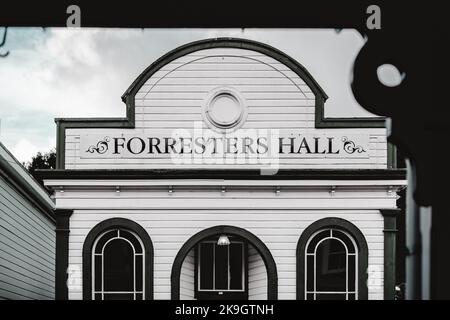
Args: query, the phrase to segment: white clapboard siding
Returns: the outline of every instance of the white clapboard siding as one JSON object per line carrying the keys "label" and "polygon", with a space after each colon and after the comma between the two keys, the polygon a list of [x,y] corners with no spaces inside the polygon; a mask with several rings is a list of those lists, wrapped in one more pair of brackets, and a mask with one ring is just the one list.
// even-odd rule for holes
{"label": "white clapboard siding", "polygon": [[[313,130],[315,126],[315,97],[311,89],[298,75],[283,64],[264,54],[248,50],[235,48],[215,48],[202,50],[180,57],[166,65],[156,72],[144,83],[135,96],[135,129],[66,129],[65,164],[67,169],[95,169],[192,168],[198,168],[199,164],[173,162],[168,155],[156,155],[146,158],[87,159],[80,156],[80,134],[95,134],[116,135],[120,133],[133,134],[151,134],[156,132],[169,136],[177,129],[192,130],[196,125],[204,129],[208,128],[202,117],[202,108],[211,91],[222,86],[232,87],[240,93],[249,113],[241,130],[267,129]],[[359,169],[365,168],[380,169],[387,167],[387,146],[385,129],[371,128],[369,129],[342,129],[346,134],[359,133],[369,134],[370,140],[369,156],[365,158],[345,157],[334,158],[329,156],[305,155],[300,159],[295,155],[280,155],[279,165],[286,168]],[[203,162],[200,167],[218,168],[230,168],[229,164]],[[249,168],[260,167],[262,163],[234,163],[233,168]],[[317,129],[318,134],[328,129]]]}
{"label": "white clapboard siding", "polygon": [[[154,247],[154,272],[155,282],[154,289],[155,299],[170,299],[170,273],[175,256],[184,243],[193,235],[209,227],[220,225],[230,225],[244,228],[259,237],[267,246],[271,252],[277,265],[279,284],[279,299],[296,299],[296,248],[298,240],[303,230],[315,221],[328,217],[338,217],[350,221],[358,227],[364,235],[368,244],[369,252],[369,299],[383,299],[383,218],[378,210],[355,209],[325,210],[230,210],[223,209],[193,210],[182,209],[174,210],[155,209],[151,210],[121,209],[109,210],[81,210],[75,205],[75,210],[70,220],[69,251],[69,266],[73,283],[82,284],[82,246],[88,232],[99,222],[114,217],[122,217],[135,221],[145,228],[152,240]],[[69,299],[82,299],[81,285],[69,287]],[[187,262],[183,266],[183,286],[188,284],[192,269]],[[262,287],[251,294],[251,298],[261,298],[266,289]],[[254,281],[260,276],[255,273],[249,276]],[[252,268],[259,264],[256,260],[251,259]],[[182,291],[183,297],[188,298],[189,291]],[[260,285],[258,281],[250,284],[255,287]]]}
{"label": "white clapboard siding", "polygon": [[[195,300],[194,296],[195,282],[195,253],[194,255],[195,250],[191,250],[186,257],[182,265],[180,277],[180,300]],[[166,254],[171,253],[162,251],[161,250],[161,254],[165,253]]]}
{"label": "white clapboard siding", "polygon": [[[254,247],[249,243],[248,250],[248,286],[249,300],[267,300],[267,271],[264,262],[262,258]],[[290,281],[286,284],[290,285]],[[280,282],[279,285],[283,285]]]}
{"label": "white clapboard siding", "polygon": [[35,205],[21,195],[11,184],[8,180],[0,175],[0,300],[6,299],[19,300],[52,300],[55,296],[55,228],[54,223],[44,216],[42,212],[37,209]]}

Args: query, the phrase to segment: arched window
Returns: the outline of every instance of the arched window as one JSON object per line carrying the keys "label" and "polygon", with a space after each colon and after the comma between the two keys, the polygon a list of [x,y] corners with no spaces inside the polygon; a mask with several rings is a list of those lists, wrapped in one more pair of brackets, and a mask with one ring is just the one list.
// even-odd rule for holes
{"label": "arched window", "polygon": [[368,298],[367,280],[368,250],[367,244],[363,234],[357,227],[348,221],[338,218],[324,218],[313,223],[302,232],[297,247],[297,299],[314,300],[330,299],[339,300],[363,300]]}
{"label": "arched window", "polygon": [[83,245],[83,299],[88,300],[153,300],[153,244],[146,230],[136,222],[122,218],[111,218],[98,223],[88,234]]}
{"label": "arched window", "polygon": [[318,231],[309,239],[305,249],[306,260],[305,263],[305,300],[331,299],[344,300],[354,300],[358,298],[358,289],[357,285],[358,275],[357,264],[358,266],[357,248],[356,244],[352,237],[346,232],[332,228],[328,228]]}
{"label": "arched window", "polygon": [[114,228],[101,234],[95,241],[92,252],[92,271],[93,275],[92,284],[92,300],[142,300],[144,296],[144,285],[143,287],[145,258],[143,252],[143,244],[137,235],[127,230]]}

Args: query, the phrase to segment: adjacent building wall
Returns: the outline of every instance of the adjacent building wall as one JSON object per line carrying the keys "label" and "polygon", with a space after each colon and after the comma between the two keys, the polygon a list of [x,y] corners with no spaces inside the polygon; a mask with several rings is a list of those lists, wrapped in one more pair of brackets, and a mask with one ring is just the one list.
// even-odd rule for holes
{"label": "adjacent building wall", "polygon": [[0,176],[0,299],[54,299],[55,269],[55,225],[33,205],[12,187],[4,177]]}

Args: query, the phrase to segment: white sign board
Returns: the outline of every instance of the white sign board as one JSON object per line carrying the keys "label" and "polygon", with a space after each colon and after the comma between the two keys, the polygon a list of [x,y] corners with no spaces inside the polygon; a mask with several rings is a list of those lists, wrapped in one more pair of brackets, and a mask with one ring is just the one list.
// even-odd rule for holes
{"label": "white sign board", "polygon": [[208,161],[234,158],[245,159],[249,161],[271,161],[284,158],[294,159],[311,158],[369,158],[369,134],[347,134],[343,131],[330,131],[322,132],[302,130],[270,130],[266,129],[238,130],[234,132],[225,134],[209,130],[180,130],[151,130],[144,133],[127,133],[119,132],[111,134],[86,134],[80,136],[80,157],[90,159],[123,159],[138,158],[142,159],[165,158],[174,162],[193,160],[201,160]]}

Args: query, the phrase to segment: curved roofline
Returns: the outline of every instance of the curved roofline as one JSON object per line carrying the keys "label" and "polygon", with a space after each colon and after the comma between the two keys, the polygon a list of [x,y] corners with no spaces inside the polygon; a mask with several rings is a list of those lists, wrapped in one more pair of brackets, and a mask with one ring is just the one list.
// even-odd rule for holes
{"label": "curved roofline", "polygon": [[[180,57],[196,51],[214,48],[237,48],[255,51],[269,56],[290,68],[294,72],[308,85],[315,96],[315,128],[385,128],[385,117],[345,118],[329,118],[325,117],[324,108],[324,103],[328,97],[324,91],[307,70],[296,60],[279,50],[269,45],[252,40],[235,38],[211,38],[213,39],[200,40],[183,45],[169,52],[158,59],[143,71],[132,83],[122,96],[122,100],[126,105],[126,117],[122,118],[59,118],[55,119],[57,126],[57,168],[61,169],[65,168],[65,130],[69,128],[115,128],[130,129],[135,128],[135,95],[145,82],[157,71],[169,63]],[[395,160],[395,148],[388,146],[388,162],[391,163]]]}
{"label": "curved roofline", "polygon": [[256,41],[247,39],[223,37],[224,38],[213,38],[196,41],[186,44],[176,48],[162,56],[154,62],[141,73],[128,88],[122,96],[122,100],[126,103],[129,97],[133,97],[139,89],[153,74],[164,66],[180,57],[196,51],[214,48],[237,48],[255,51],[267,55],[289,67],[293,71],[309,86],[315,95],[319,94],[325,101],[328,97],[325,92],[304,66],[290,56],[279,50],[269,45]]}

